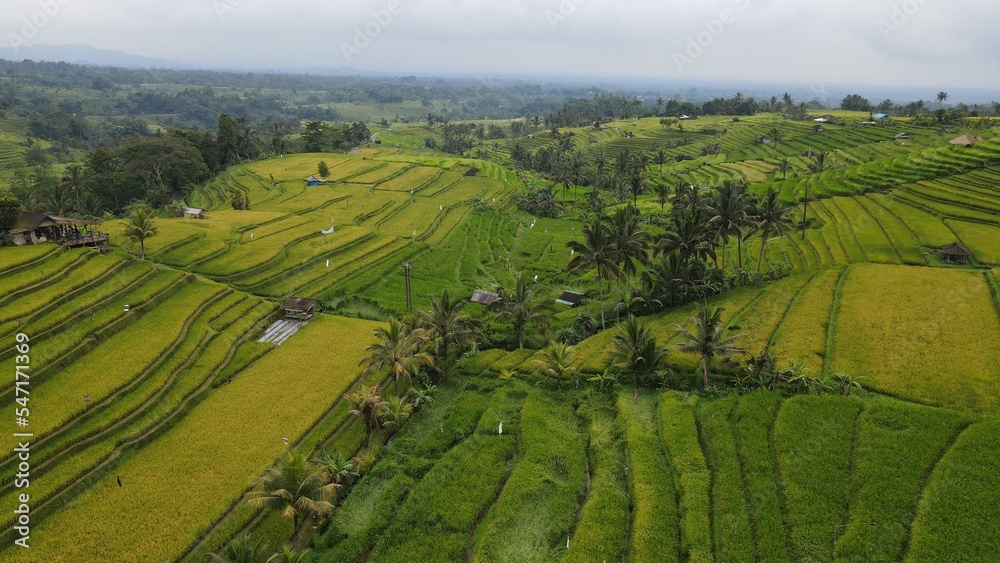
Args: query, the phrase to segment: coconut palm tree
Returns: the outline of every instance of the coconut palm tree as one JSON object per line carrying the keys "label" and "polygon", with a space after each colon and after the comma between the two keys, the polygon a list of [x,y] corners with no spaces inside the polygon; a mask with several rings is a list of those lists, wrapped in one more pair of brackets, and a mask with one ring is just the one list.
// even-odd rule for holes
{"label": "coconut palm tree", "polygon": [[757,273],[759,277],[762,263],[764,250],[767,243],[769,234],[773,232],[780,236],[791,227],[788,216],[791,209],[782,202],[778,193],[773,188],[769,188],[767,193],[761,201],[755,218],[755,230],[761,233],[762,239],[760,252],[757,267]]}
{"label": "coconut palm tree", "polygon": [[144,205],[136,205],[131,208],[128,214],[126,224],[123,233],[126,239],[140,244],[141,252],[141,260],[144,260],[145,254],[144,243],[146,239],[156,235],[158,231],[153,214],[152,210],[148,207]]}
{"label": "coconut palm tree", "polygon": [[944,91],[941,91],[937,94],[936,99],[939,104],[939,108],[940,110],[943,106],[943,102],[948,101],[946,100],[950,97],[948,93]]}
{"label": "coconut palm tree", "polygon": [[463,299],[457,300],[452,300],[448,290],[444,289],[440,297],[430,296],[431,308],[427,311],[418,311],[420,326],[425,330],[434,348],[438,364],[438,370],[442,377],[447,377],[449,354],[450,348],[462,346],[472,338],[475,332],[475,321],[470,317],[461,313],[468,301]]}
{"label": "coconut palm tree", "polygon": [[717,307],[709,307],[706,303],[697,315],[691,318],[688,322],[694,325],[694,330],[690,331],[679,325],[674,326],[678,335],[684,341],[674,347],[678,351],[697,354],[701,357],[700,362],[703,374],[703,389],[709,389],[709,369],[712,362],[716,357],[728,357],[746,352],[736,345],[736,341],[743,336],[739,334],[727,337],[722,336],[725,329],[722,322],[722,314],[724,309]]}
{"label": "coconut palm tree", "polygon": [[357,392],[345,394],[344,397],[352,408],[348,412],[349,415],[362,420],[365,425],[369,449],[371,446],[371,440],[375,424],[380,414],[386,403],[382,399],[378,386],[368,386],[362,385]]}
{"label": "coconut palm tree", "polygon": [[257,563],[262,549],[260,539],[256,538],[245,532],[232,539],[221,553],[215,553],[209,554],[208,559],[209,563]]}
{"label": "coconut palm tree", "polygon": [[403,397],[395,396],[387,399],[379,414],[378,418],[382,428],[389,432],[393,432],[398,430],[404,425],[411,415],[413,411],[413,405]]}
{"label": "coconut palm tree", "polygon": [[634,391],[633,400],[637,400],[639,389],[642,382],[646,381],[663,366],[668,353],[666,349],[658,344],[655,337],[650,332],[648,325],[643,325],[637,317],[630,315],[627,319],[618,325],[617,332],[612,340],[615,358],[619,360],[616,366],[631,373]]}
{"label": "coconut palm tree", "polygon": [[503,306],[499,313],[498,318],[511,321],[518,343],[518,349],[524,349],[524,336],[527,326],[534,324],[544,327],[548,324],[554,305],[548,300],[536,300],[536,290],[527,283],[524,273],[517,275],[514,293],[504,296]]}
{"label": "coconut palm tree", "polygon": [[611,232],[612,246],[619,265],[619,272],[628,280],[638,272],[638,265],[648,265],[649,261],[648,249],[650,237],[648,232],[643,230],[641,218],[634,209],[624,207],[616,209],[608,219]]}
{"label": "coconut palm tree", "polygon": [[604,289],[602,283],[606,279],[618,277],[619,273],[617,253],[613,245],[613,234],[608,226],[600,220],[595,220],[582,228],[584,242],[570,241],[566,244],[573,252],[573,256],[566,269],[569,274],[592,269],[596,269],[601,305],[601,316],[602,330],[606,330],[604,306]]}
{"label": "coconut palm tree", "polygon": [[543,358],[533,362],[542,369],[543,374],[557,381],[561,389],[561,382],[572,378],[576,371],[575,367],[570,366],[573,347],[561,342],[552,342],[547,348],[543,350]]}
{"label": "coconut palm tree", "polygon": [[297,550],[288,545],[284,545],[281,552],[277,552],[267,559],[266,563],[308,563],[311,559],[311,549]]}
{"label": "coconut palm tree", "polygon": [[781,130],[775,127],[767,134],[775,144],[775,149],[777,155],[780,142],[784,140],[784,136]]}
{"label": "coconut palm tree", "polygon": [[714,233],[709,223],[711,216],[707,208],[694,204],[689,204],[679,208],[675,207],[672,219],[666,230],[656,245],[656,254],[668,254],[677,251],[686,263],[696,259],[707,258],[715,259],[716,255],[714,245]]}
{"label": "coconut palm tree", "polygon": [[792,168],[792,167],[787,158],[782,158],[778,165],[778,169],[782,174],[782,180],[785,180],[787,176],[787,172],[789,172]]}
{"label": "coconut palm tree", "polygon": [[293,525],[290,541],[294,540],[303,519],[318,515],[324,515],[332,511],[333,506],[330,501],[339,485],[328,480],[324,471],[309,461],[307,455],[290,448],[278,463],[268,468],[258,479],[253,490],[245,494],[248,504],[253,508],[261,508],[277,510],[283,518],[291,520]]}
{"label": "coconut palm tree", "polygon": [[711,217],[710,224],[717,234],[722,243],[722,270],[726,269],[726,250],[729,238],[734,235],[738,241],[742,239],[743,229],[749,222],[748,207],[746,203],[746,186],[742,182],[726,180],[714,194],[710,210]]}
{"label": "coconut palm tree", "polygon": [[399,380],[404,376],[412,385],[412,377],[418,373],[422,367],[433,365],[433,357],[422,349],[424,330],[409,330],[398,320],[392,319],[388,328],[380,327],[375,329],[374,334],[378,341],[366,348],[367,355],[359,363],[365,367],[363,375],[380,372],[388,372],[395,381],[395,392],[399,394]]}

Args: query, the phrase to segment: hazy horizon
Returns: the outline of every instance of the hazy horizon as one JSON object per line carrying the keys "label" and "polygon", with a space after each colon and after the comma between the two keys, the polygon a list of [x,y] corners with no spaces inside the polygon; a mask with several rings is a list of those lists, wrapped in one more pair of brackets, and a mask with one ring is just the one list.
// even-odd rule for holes
{"label": "hazy horizon", "polygon": [[835,5],[794,3],[790,0],[713,0],[697,3],[589,0],[499,1],[477,0],[373,0],[343,6],[321,5],[293,0],[278,5],[251,0],[156,0],[140,4],[114,0],[94,0],[85,4],[69,0],[12,0],[0,18],[3,46],[17,54],[34,45],[79,44],[203,68],[284,71],[293,72],[311,69],[353,69],[361,73],[479,76],[524,76],[678,84],[733,82],[796,84],[824,94],[831,86],[927,90],[926,100],[938,91],[1000,91],[1000,40],[991,34],[990,23],[1000,16],[1000,4],[968,0],[948,4],[924,0],[877,1],[843,0]]}

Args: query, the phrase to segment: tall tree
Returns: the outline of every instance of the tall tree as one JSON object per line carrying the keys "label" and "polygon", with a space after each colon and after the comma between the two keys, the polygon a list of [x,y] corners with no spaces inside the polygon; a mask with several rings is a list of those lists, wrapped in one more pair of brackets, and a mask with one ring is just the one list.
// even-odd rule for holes
{"label": "tall tree", "polygon": [[220,163],[222,168],[239,161],[240,149],[240,133],[237,121],[227,114],[223,113],[219,117],[217,125],[217,144],[219,153]]}
{"label": "tall tree", "polygon": [[360,420],[364,423],[366,431],[368,446],[370,450],[373,432],[376,423],[386,405],[381,396],[379,387],[362,385],[357,392],[350,393],[343,395],[351,408],[347,414]]}
{"label": "tall tree", "polygon": [[742,240],[743,228],[749,224],[749,220],[746,185],[737,181],[726,180],[713,195],[713,200],[710,212],[712,216],[710,222],[722,243],[722,269],[726,269],[726,250],[729,238],[734,235],[738,241]]}
{"label": "tall tree", "polygon": [[453,347],[461,347],[469,341],[475,333],[475,323],[472,318],[461,313],[468,301],[463,299],[453,300],[450,296],[448,289],[444,289],[440,297],[430,296],[431,306],[430,310],[419,312],[420,323],[427,333],[433,344],[438,365],[438,370],[442,377],[447,377],[448,373],[449,350]]}
{"label": "tall tree", "polygon": [[422,350],[424,332],[420,330],[407,330],[400,320],[394,319],[389,322],[388,328],[378,327],[374,332],[377,342],[366,347],[367,355],[360,362],[365,368],[363,372],[366,375],[373,373],[385,372],[392,376],[395,382],[395,392],[399,394],[399,380],[404,377],[412,384],[412,377],[417,374],[422,367],[433,365],[433,359],[430,354]]}
{"label": "tall tree", "polygon": [[631,315],[617,326],[617,331],[612,340],[615,358],[619,360],[617,366],[627,371],[631,374],[633,385],[635,392],[633,399],[637,399],[639,389],[642,383],[649,380],[663,365],[667,356],[667,349],[658,344],[651,332],[648,325],[643,325],[637,317]]}
{"label": "tall tree", "polygon": [[939,104],[939,109],[943,108],[943,102],[947,101],[949,97],[948,93],[944,91],[940,91],[936,96],[936,99]]}
{"label": "tall tree", "polygon": [[755,219],[755,230],[761,233],[762,239],[760,252],[757,267],[757,275],[760,276],[764,250],[767,243],[769,234],[773,232],[781,237],[790,227],[788,216],[790,209],[781,201],[780,196],[773,188],[769,188],[767,193],[761,201]]}
{"label": "tall tree", "polygon": [[567,242],[567,246],[572,250],[573,255],[567,267],[567,272],[574,273],[592,269],[596,269],[601,305],[601,316],[602,330],[606,329],[604,299],[604,288],[602,282],[607,279],[616,278],[619,274],[617,254],[613,242],[613,234],[610,229],[603,221],[595,220],[581,229],[585,241],[581,242],[575,240]]}
{"label": "tall tree", "polygon": [[141,252],[141,260],[145,259],[145,249],[144,244],[146,239],[156,235],[158,231],[152,210],[147,205],[135,205],[129,211],[123,233],[126,239],[140,244]]}
{"label": "tall tree", "polygon": [[710,307],[706,304],[701,309],[698,314],[690,319],[688,323],[693,324],[692,332],[679,325],[675,325],[675,329],[682,342],[676,346],[676,350],[683,352],[696,354],[701,357],[700,362],[703,374],[703,388],[708,389],[710,385],[709,380],[709,369],[712,362],[716,357],[727,357],[744,353],[742,349],[736,346],[736,342],[742,335],[723,337],[724,328],[722,321],[722,314],[724,309],[717,307]]}
{"label": "tall tree", "polygon": [[258,479],[253,490],[244,495],[250,507],[276,510],[284,518],[291,520],[293,526],[290,541],[294,540],[304,518],[326,514],[333,510],[333,506],[330,501],[338,485],[327,480],[325,472],[309,461],[306,454],[290,449],[277,464],[267,469]]}
{"label": "tall tree", "polygon": [[544,328],[548,325],[554,306],[549,300],[536,298],[536,290],[529,285],[523,272],[517,276],[514,292],[505,295],[502,308],[498,314],[498,318],[511,321],[516,337],[519,349],[524,349],[524,337],[527,327],[531,325],[538,325]]}

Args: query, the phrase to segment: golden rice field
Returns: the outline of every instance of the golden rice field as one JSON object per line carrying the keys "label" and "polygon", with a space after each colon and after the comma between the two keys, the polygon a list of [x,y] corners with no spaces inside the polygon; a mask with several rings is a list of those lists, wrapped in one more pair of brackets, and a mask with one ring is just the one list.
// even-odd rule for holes
{"label": "golden rice field", "polygon": [[834,329],[833,348],[830,370],[863,377],[866,386],[911,400],[950,407],[989,412],[1000,410],[1000,320],[985,279],[977,272],[877,265],[851,266],[844,284]]}

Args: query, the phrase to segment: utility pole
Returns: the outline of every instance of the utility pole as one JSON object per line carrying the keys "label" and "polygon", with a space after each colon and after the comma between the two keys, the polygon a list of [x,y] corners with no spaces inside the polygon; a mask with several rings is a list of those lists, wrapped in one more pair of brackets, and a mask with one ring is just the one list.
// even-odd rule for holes
{"label": "utility pole", "polygon": [[406,310],[407,308],[407,312],[412,312],[411,283],[411,272],[412,266],[408,261],[403,263],[403,268],[405,276]]}

